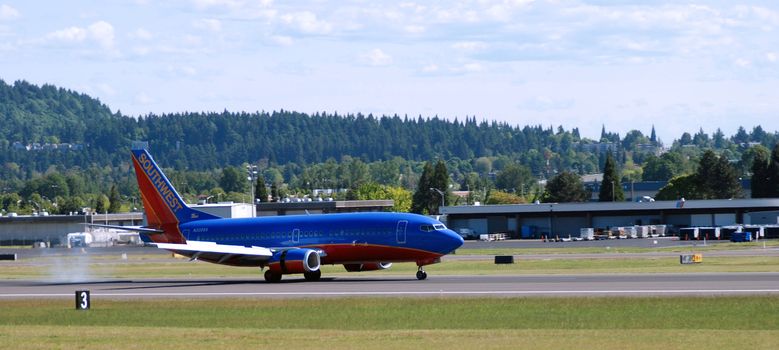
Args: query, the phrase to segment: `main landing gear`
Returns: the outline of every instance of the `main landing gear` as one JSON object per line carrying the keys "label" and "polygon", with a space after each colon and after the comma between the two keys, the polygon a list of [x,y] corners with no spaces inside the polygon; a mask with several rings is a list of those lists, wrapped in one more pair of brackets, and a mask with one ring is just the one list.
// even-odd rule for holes
{"label": "main landing gear", "polygon": [[[272,283],[280,282],[282,278],[282,274],[280,273],[269,270],[265,270],[264,277],[266,281]],[[319,281],[321,277],[321,270],[310,272],[306,272],[303,274],[306,281]]]}
{"label": "main landing gear", "polygon": [[264,279],[265,277],[266,282],[272,282],[270,283],[280,282],[282,278],[282,274],[274,272],[270,270],[266,270],[264,274]]}
{"label": "main landing gear", "polygon": [[317,271],[309,272],[304,272],[304,277],[306,281],[316,281],[320,280],[321,276],[321,270],[315,270]]}
{"label": "main landing gear", "polygon": [[416,278],[419,280],[425,280],[427,277],[427,273],[423,270],[422,266],[419,266],[418,270],[416,273]]}

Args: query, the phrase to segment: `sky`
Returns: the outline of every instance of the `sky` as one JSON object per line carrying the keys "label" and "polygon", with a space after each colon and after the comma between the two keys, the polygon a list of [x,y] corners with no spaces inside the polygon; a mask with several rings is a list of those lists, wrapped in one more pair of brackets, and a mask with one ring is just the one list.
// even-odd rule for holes
{"label": "sky", "polygon": [[535,1],[531,0],[475,1],[271,1],[218,0],[14,1],[0,0],[0,78],[9,84],[17,80],[63,87],[97,97],[114,111],[133,116],[190,111],[272,111],[282,109],[309,113],[326,112],[398,115],[502,121],[510,124],[578,128],[584,137],[599,139],[601,128],[624,135],[633,128],[648,135],[653,125],[661,139],[669,143],[685,132],[720,130],[732,136],[740,125],[750,130],[758,124],[769,132],[779,129],[779,1]]}

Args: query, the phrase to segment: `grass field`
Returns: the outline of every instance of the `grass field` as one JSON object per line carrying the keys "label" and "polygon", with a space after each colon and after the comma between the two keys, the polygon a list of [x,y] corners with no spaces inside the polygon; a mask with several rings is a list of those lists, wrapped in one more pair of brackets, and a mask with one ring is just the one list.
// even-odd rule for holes
{"label": "grass field", "polygon": [[265,300],[252,299],[123,301],[93,299],[92,311],[73,311],[73,300],[32,300],[0,301],[0,344],[6,349],[43,349],[58,348],[141,349],[154,348],[177,349],[206,348],[234,349],[295,347],[335,349],[489,349],[507,348],[560,349],[677,349],[686,348],[709,349],[779,349],[779,297],[753,296],[749,297],[617,298],[488,298],[425,298]]}

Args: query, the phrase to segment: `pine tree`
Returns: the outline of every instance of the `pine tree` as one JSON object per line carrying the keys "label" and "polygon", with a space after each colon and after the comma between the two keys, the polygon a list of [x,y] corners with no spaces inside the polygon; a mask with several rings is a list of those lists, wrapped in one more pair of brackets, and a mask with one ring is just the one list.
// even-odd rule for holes
{"label": "pine tree", "polygon": [[742,197],[742,193],[741,184],[738,178],[737,172],[734,166],[730,164],[729,160],[725,157],[721,156],[715,166],[715,177],[713,178],[711,191],[714,199],[729,199]]}
{"label": "pine tree", "polygon": [[767,182],[767,193],[768,197],[773,198],[779,197],[779,142],[774,147],[771,153],[771,158],[770,165],[768,169]]}
{"label": "pine tree", "polygon": [[95,213],[102,213],[106,212],[106,207],[105,202],[106,198],[105,195],[100,194],[95,200],[96,201],[95,206]]}
{"label": "pine tree", "polygon": [[259,201],[260,202],[268,202],[268,191],[266,186],[264,177],[260,175],[257,179],[256,184],[255,198],[255,202]]}
{"label": "pine tree", "polygon": [[650,136],[650,140],[651,144],[656,146],[657,144],[657,140],[656,133],[654,125],[652,125],[651,133]]}
{"label": "pine tree", "polygon": [[272,202],[275,202],[279,200],[279,193],[278,186],[274,181],[271,186],[271,192]]}
{"label": "pine tree", "polygon": [[429,213],[429,210],[431,198],[431,189],[432,178],[434,171],[433,167],[430,162],[426,162],[421,176],[417,185],[417,189],[412,198],[411,212],[421,214]]}
{"label": "pine tree", "polygon": [[752,175],[751,180],[751,198],[768,198],[770,195],[770,186],[769,167],[770,165],[768,156],[762,152],[755,152],[751,168]]}
{"label": "pine tree", "polygon": [[603,202],[616,201],[624,201],[624,195],[617,170],[615,161],[609,152],[607,156],[603,172],[603,179],[601,183],[599,195],[599,201]]}
{"label": "pine tree", "polygon": [[109,193],[109,199],[108,197],[109,203],[108,212],[111,213],[118,213],[121,208],[120,194],[119,193],[117,189],[116,185],[112,185],[112,186]]}
{"label": "pine tree", "polygon": [[[442,160],[439,160],[436,165],[434,171],[430,184],[430,186],[433,190],[428,189],[431,195],[429,206],[429,213],[440,213],[440,206],[442,202],[446,205],[449,192],[449,176],[447,168],[445,164]],[[437,190],[443,191],[443,195],[441,195]]]}
{"label": "pine tree", "polygon": [[715,153],[711,150],[707,150],[702,154],[695,176],[698,192],[693,198],[706,199],[713,199],[717,197],[714,190],[717,185],[718,159]]}
{"label": "pine tree", "polygon": [[559,203],[574,202],[586,202],[589,198],[589,192],[585,190],[580,178],[576,173],[565,171],[553,177],[547,184],[544,196],[544,202],[555,202]]}

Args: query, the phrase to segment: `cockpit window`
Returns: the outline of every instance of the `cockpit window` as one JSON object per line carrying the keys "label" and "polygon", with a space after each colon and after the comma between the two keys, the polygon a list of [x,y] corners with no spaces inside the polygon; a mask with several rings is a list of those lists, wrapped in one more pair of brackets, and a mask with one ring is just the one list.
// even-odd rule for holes
{"label": "cockpit window", "polygon": [[434,230],[434,226],[432,225],[421,225],[420,228],[421,231],[426,232],[430,232]]}
{"label": "cockpit window", "polygon": [[420,230],[424,232],[431,232],[435,230],[445,230],[446,228],[446,226],[442,224],[435,224],[433,225],[422,225],[420,226]]}

